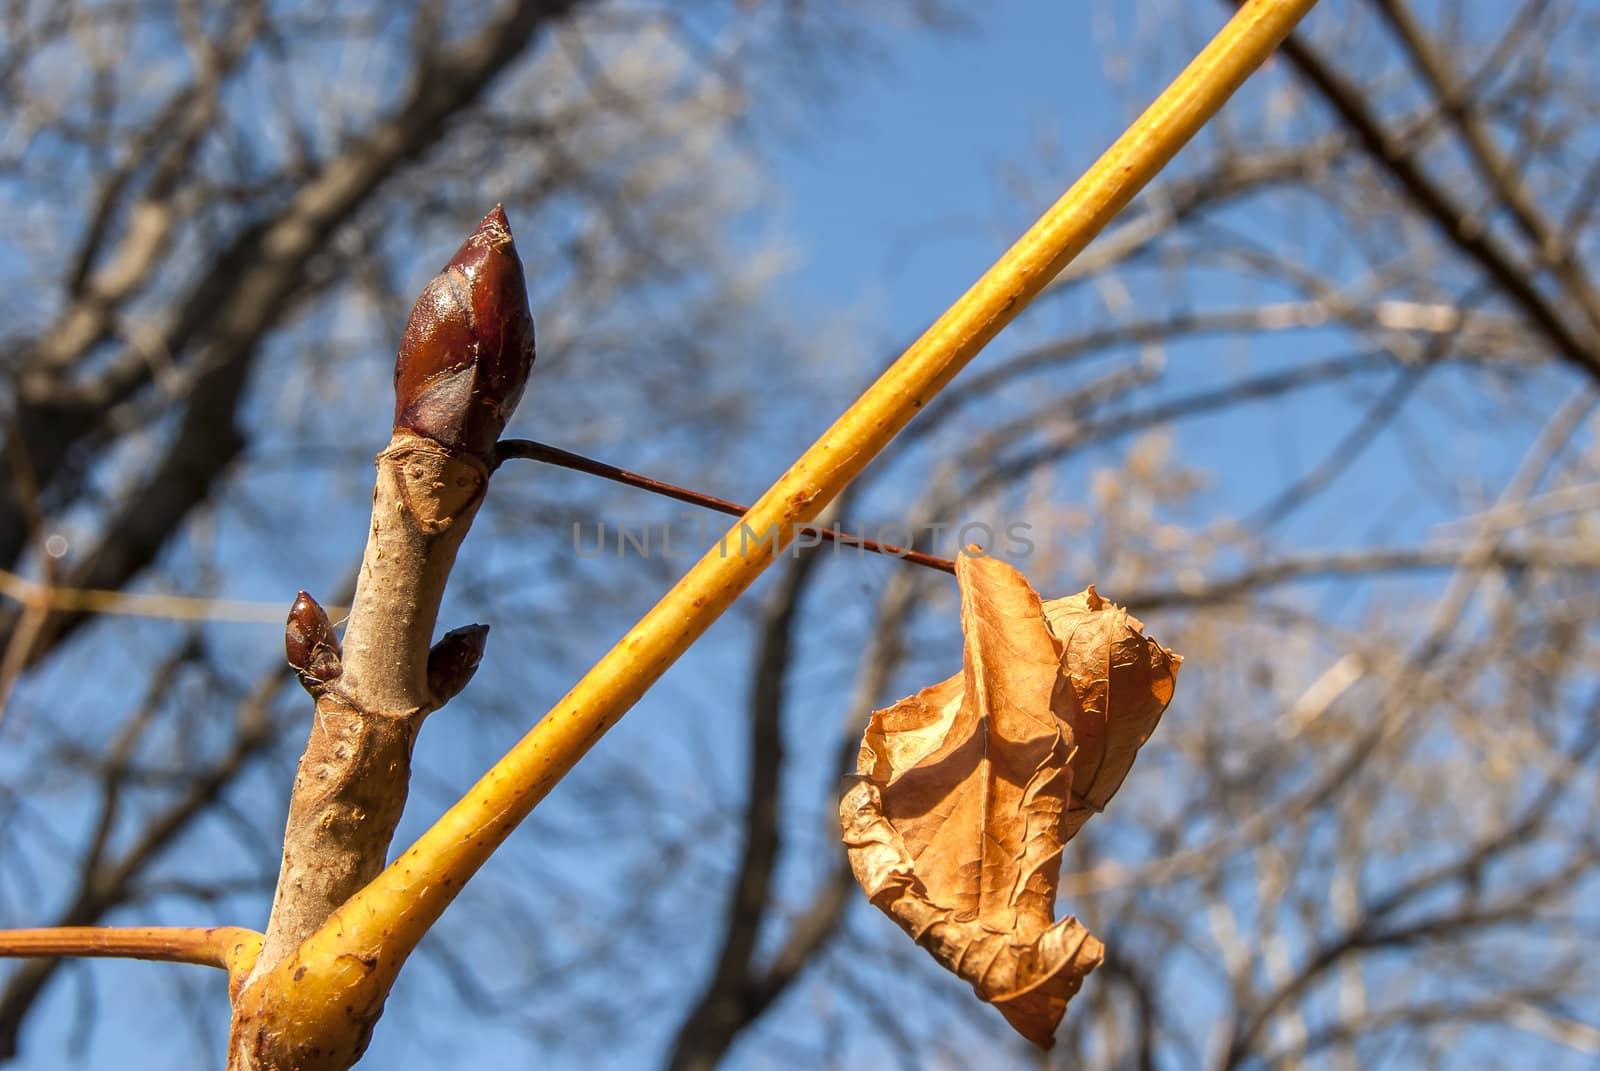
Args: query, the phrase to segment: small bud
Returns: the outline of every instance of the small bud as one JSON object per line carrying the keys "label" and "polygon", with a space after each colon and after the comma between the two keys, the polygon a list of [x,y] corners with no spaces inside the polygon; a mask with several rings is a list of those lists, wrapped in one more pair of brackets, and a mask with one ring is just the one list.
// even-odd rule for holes
{"label": "small bud", "polygon": [[428,661],[428,684],[437,706],[441,707],[462,691],[475,673],[484,653],[489,625],[473,624],[449,631],[430,650]]}
{"label": "small bud", "polygon": [[467,450],[487,460],[520,399],[534,359],[534,327],[528,304],[524,275],[502,206],[497,205],[419,296],[402,337],[395,369],[395,427],[417,432],[451,448]]}
{"label": "small bud", "polygon": [[287,661],[296,671],[303,686],[311,691],[339,677],[342,673],[341,646],[326,612],[307,592],[300,590],[291,608],[286,624],[285,645]]}

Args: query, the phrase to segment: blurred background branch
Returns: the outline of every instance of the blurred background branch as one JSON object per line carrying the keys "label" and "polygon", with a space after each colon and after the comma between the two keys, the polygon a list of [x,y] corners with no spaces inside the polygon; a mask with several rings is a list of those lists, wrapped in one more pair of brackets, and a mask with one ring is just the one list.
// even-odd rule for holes
{"label": "blurred background branch", "polygon": [[[393,1068],[510,1059],[556,1066],[1479,1067],[1590,1067],[1600,1050],[1597,653],[1596,197],[1600,192],[1592,0],[1324,0],[1281,58],[851,489],[839,526],[937,555],[984,541],[1052,596],[1094,583],[1188,657],[1176,700],[1113,806],[1068,847],[1065,902],[1110,950],[1044,1062],[860,900],[836,842],[837,787],[869,710],[956,669],[955,590],[946,577],[824,547],[771,575],[560,788],[445,918],[394,995],[370,1062]],[[364,534],[371,459],[388,426],[386,373],[410,298],[490,204],[504,200],[528,263],[541,357],[515,432],[738,500],[758,490],[1119,128],[1228,13],[1231,5],[1007,3],[981,19],[926,1],[851,10],[808,4],[184,3],[15,4],[0,15],[3,429],[0,566],[28,587],[283,605],[301,588],[340,605]],[[26,597],[0,609],[11,695],[0,729],[0,926],[261,923],[271,894],[288,785],[305,725],[270,626],[119,616]],[[407,837],[455,797],[710,540],[679,508],[559,471],[506,468],[497,476],[444,612],[495,627],[480,676],[421,738]],[[20,1066],[193,1066],[216,1052],[226,1019],[165,967],[0,964],[0,1057]],[[971,132],[975,163],[924,157],[929,125]],[[1051,82],[1029,84],[1010,55],[1049,46]],[[650,554],[621,551],[621,529],[653,538]],[[967,124],[966,96],[1006,122]]]}

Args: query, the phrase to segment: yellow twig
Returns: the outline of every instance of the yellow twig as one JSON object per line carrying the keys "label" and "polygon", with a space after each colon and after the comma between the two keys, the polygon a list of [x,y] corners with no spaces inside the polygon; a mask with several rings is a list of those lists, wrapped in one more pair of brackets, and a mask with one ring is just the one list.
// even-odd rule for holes
{"label": "yellow twig", "polygon": [[[264,1018],[292,1022],[309,1036],[335,1037],[348,1030],[352,1008],[375,1011],[404,960],[468,879],[541,799],[761,572],[803,524],[812,520],[918,411],[1096,235],[1206,122],[1314,4],[1316,0],[1249,0],[1199,56],[1076,184],[964,295],[751,507],[742,524],[752,533],[747,550],[736,525],[597,663],[549,713],[416,843],[340,909],[292,956],[252,983],[246,995]],[[759,538],[776,529],[776,541]]]}
{"label": "yellow twig", "polygon": [[0,957],[74,957],[125,958],[204,965],[226,969],[232,982],[239,982],[248,972],[260,947],[262,934],[242,927],[71,927],[0,930]]}

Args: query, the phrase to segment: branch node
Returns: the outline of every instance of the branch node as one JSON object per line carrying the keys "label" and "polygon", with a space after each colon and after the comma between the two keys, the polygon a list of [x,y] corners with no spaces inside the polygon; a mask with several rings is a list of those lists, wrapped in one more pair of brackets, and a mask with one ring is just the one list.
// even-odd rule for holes
{"label": "branch node", "polygon": [[404,434],[399,444],[386,449],[379,457],[380,464],[387,463],[395,466],[400,497],[405,513],[422,533],[435,536],[445,531],[480,499],[487,484],[488,468],[478,456],[464,451],[454,451],[424,437]]}

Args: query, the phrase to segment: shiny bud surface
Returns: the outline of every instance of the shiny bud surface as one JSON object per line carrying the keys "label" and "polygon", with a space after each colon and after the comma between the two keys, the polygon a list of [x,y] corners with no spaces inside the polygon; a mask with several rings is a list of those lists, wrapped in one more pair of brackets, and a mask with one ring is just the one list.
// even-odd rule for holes
{"label": "shiny bud surface", "polygon": [[473,624],[448,631],[430,650],[428,662],[428,684],[437,705],[442,706],[463,690],[474,674],[484,655],[489,625]]}
{"label": "shiny bud surface", "polygon": [[317,601],[304,591],[299,591],[286,621],[285,650],[287,661],[296,671],[303,685],[309,687],[326,683],[339,677],[342,672],[340,642],[326,613]]}
{"label": "shiny bud surface", "polygon": [[535,356],[534,327],[528,305],[525,277],[502,206],[496,206],[419,296],[403,333],[395,368],[396,403],[394,425],[487,459],[521,398]]}

